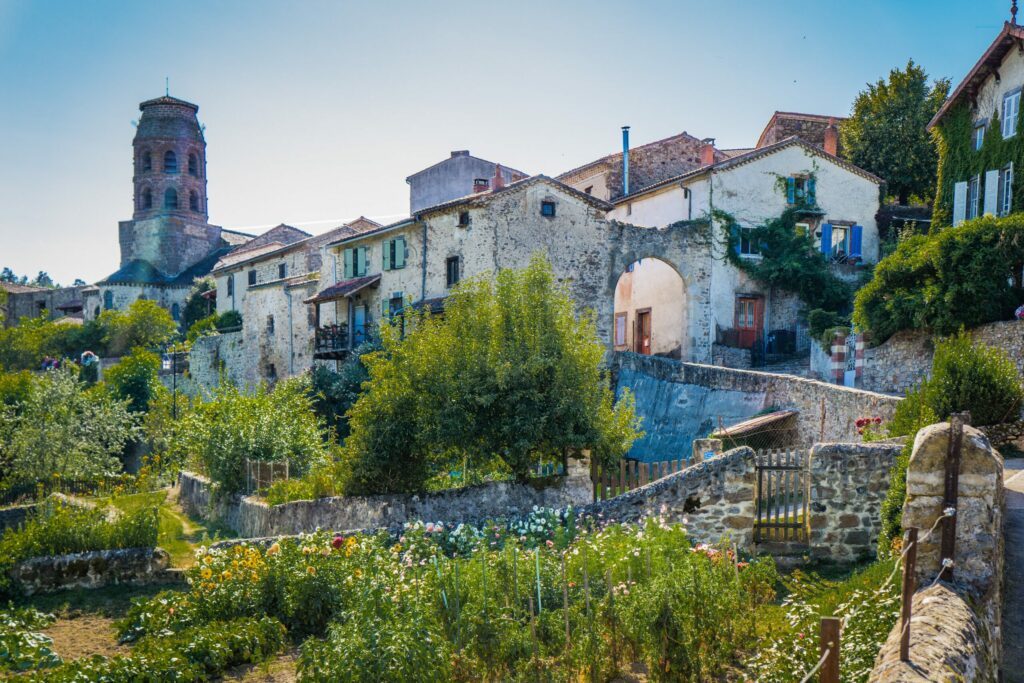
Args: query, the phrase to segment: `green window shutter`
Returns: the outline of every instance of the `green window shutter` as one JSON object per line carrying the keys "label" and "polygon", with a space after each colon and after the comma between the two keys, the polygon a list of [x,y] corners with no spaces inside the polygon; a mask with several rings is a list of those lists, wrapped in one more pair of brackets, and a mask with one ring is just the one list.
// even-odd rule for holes
{"label": "green window shutter", "polygon": [[405,237],[398,237],[393,241],[395,253],[393,267],[397,269],[405,268],[406,252]]}
{"label": "green window shutter", "polygon": [[358,247],[356,251],[356,269],[355,276],[360,277],[365,276],[367,271],[367,264],[368,248],[364,246],[365,247]]}
{"label": "green window shutter", "polygon": [[343,275],[345,279],[351,279],[354,275],[354,250],[350,248],[344,250],[343,255],[344,262],[343,271]]}
{"label": "green window shutter", "polygon": [[786,179],[787,189],[787,200],[788,204],[796,204],[796,193],[795,178],[790,177]]}
{"label": "green window shutter", "polygon": [[383,299],[381,303],[382,319],[387,320],[390,316],[390,304],[388,299]]}
{"label": "green window shutter", "polygon": [[383,243],[382,255],[383,269],[386,270],[391,270],[393,266],[391,253],[394,246],[394,240],[390,240]]}

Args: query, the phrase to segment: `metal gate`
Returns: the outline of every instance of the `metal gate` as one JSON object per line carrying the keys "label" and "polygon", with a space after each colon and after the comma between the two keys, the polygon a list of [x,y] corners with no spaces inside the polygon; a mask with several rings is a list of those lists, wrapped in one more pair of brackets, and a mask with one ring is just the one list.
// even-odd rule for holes
{"label": "metal gate", "polygon": [[755,503],[756,508],[754,534],[755,543],[781,541],[807,543],[809,522],[809,460],[807,451],[790,449],[774,449],[757,451],[755,463],[757,484]]}

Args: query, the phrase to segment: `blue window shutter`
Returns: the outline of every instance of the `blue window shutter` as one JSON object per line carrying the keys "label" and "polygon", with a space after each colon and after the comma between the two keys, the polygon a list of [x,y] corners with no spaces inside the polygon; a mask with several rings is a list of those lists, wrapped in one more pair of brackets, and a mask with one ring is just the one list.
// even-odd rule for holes
{"label": "blue window shutter", "polygon": [[734,223],[730,228],[731,237],[734,243],[734,249],[737,255],[742,254],[742,247],[741,228]]}
{"label": "blue window shutter", "polygon": [[821,253],[827,257],[831,255],[832,224],[824,223],[822,227],[821,246],[820,244]]}
{"label": "blue window shutter", "polygon": [[795,178],[789,177],[787,180],[787,202],[790,204],[796,204],[796,195]]}
{"label": "blue window shutter", "polygon": [[816,182],[814,178],[809,178],[807,181],[807,203],[810,205],[816,205]]}
{"label": "blue window shutter", "polygon": [[850,257],[862,257],[862,237],[863,227],[859,225],[854,225],[852,228],[851,236]]}
{"label": "blue window shutter", "polygon": [[385,241],[383,244],[382,254],[383,268],[385,270],[390,270],[392,267],[391,252],[395,242],[393,241]]}
{"label": "blue window shutter", "polygon": [[394,268],[399,269],[404,268],[405,264],[405,252],[406,250],[404,237],[399,237],[394,240],[394,248],[395,252],[393,266]]}
{"label": "blue window shutter", "polygon": [[343,254],[344,256],[343,277],[350,280],[353,276],[354,268],[354,250],[350,248],[344,250]]}

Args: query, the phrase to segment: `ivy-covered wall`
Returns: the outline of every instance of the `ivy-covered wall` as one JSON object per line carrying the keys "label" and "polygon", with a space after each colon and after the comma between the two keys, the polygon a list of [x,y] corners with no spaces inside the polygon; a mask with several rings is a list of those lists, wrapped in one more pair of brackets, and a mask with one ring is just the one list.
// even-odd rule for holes
{"label": "ivy-covered wall", "polygon": [[981,150],[974,150],[974,132],[977,116],[968,101],[962,101],[950,109],[933,131],[939,154],[937,188],[933,216],[933,227],[943,227],[952,225],[954,183],[968,181],[973,175],[980,175],[982,183],[979,196],[984,197],[983,185],[986,171],[1000,169],[1010,162],[1014,162],[1015,176],[1013,185],[1012,212],[1024,211],[1024,108],[1018,118],[1016,135],[1007,139],[1003,139],[1000,122],[1000,112],[997,107],[989,118]]}

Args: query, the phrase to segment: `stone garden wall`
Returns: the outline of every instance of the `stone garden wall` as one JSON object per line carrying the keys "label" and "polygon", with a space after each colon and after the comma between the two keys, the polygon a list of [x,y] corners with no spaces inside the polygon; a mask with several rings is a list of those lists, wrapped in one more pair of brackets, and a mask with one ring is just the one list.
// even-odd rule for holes
{"label": "stone garden wall", "polygon": [[17,564],[11,571],[11,576],[26,595],[30,595],[74,588],[98,588],[111,585],[142,585],[152,583],[163,583],[174,579],[174,575],[168,573],[169,555],[161,548],[130,548],[125,549],[93,551],[66,555],[33,558]]}
{"label": "stone garden wall", "polygon": [[535,506],[555,508],[584,506],[593,499],[589,468],[587,462],[570,459],[568,476],[551,477],[529,484],[497,482],[421,495],[386,495],[326,498],[293,502],[272,506],[257,498],[237,496],[231,499],[213,500],[209,481],[196,474],[184,472],[179,476],[179,499],[185,511],[226,524],[242,537],[262,537],[297,534],[321,528],[343,531],[398,527],[404,523],[419,520],[451,523],[481,521],[489,518],[524,515]]}
{"label": "stone garden wall", "polygon": [[1000,629],[1004,555],[1003,534],[1004,502],[1002,458],[981,432],[968,426],[964,430],[956,514],[956,536],[953,563],[954,580],[951,584],[934,582],[940,571],[941,524],[928,539],[924,538],[943,513],[945,459],[949,446],[950,424],[942,423],[923,428],[916,437],[907,475],[907,494],[902,521],[904,528],[918,527],[920,536],[915,580],[919,589],[913,597],[910,636],[910,663],[899,660],[900,624],[893,628],[877,659],[870,681],[997,681],[1001,650]]}

